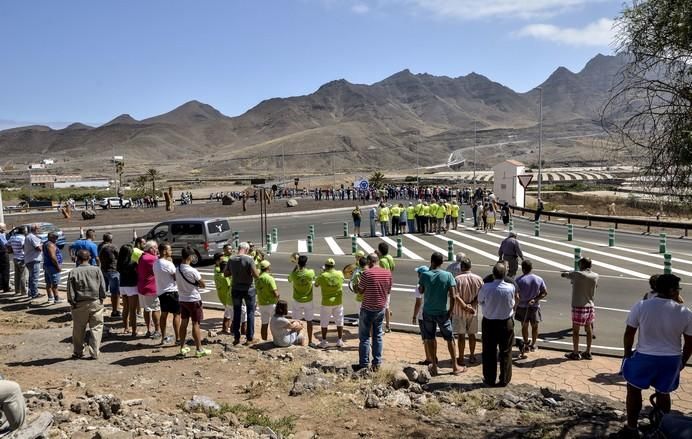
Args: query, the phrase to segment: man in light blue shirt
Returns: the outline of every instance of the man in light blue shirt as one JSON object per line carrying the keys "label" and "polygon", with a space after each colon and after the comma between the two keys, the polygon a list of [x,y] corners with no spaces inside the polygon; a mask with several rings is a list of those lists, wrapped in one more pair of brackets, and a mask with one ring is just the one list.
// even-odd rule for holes
{"label": "man in light blue shirt", "polygon": [[[483,349],[482,356],[484,383],[489,386],[505,387],[511,380],[512,370],[511,354],[514,335],[514,324],[513,319],[515,300],[515,285],[504,281],[507,271],[507,266],[502,262],[498,262],[493,268],[493,281],[485,284],[479,291],[478,300],[482,308],[483,317],[482,322],[482,343]],[[500,370],[499,381],[496,382],[497,373],[498,351],[499,349]]]}

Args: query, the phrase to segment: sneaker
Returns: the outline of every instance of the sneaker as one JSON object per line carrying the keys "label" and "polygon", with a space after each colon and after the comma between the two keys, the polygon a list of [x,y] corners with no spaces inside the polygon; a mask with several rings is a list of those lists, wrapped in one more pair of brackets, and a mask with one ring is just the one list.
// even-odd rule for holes
{"label": "sneaker", "polygon": [[47,304],[53,304],[55,303],[55,299],[53,297],[49,297],[47,300]]}
{"label": "sneaker", "polygon": [[592,360],[592,354],[589,352],[585,352],[581,354],[581,358],[584,360]]}
{"label": "sneaker", "polygon": [[565,358],[566,358],[570,360],[581,360],[582,356],[578,353],[572,352],[565,354]]}
{"label": "sneaker", "polygon": [[328,340],[323,339],[319,344],[319,348],[326,349],[329,345],[330,344],[326,341]]}
{"label": "sneaker", "polygon": [[162,339],[162,344],[171,344],[173,341],[173,337],[171,336],[167,336]]}
{"label": "sneaker", "polygon": [[161,333],[157,331],[155,332],[153,332],[150,336],[150,338],[154,339],[159,338],[161,337]]}
{"label": "sneaker", "polygon": [[180,349],[179,354],[181,356],[185,356],[190,352],[190,348],[186,346]]}
{"label": "sneaker", "polygon": [[196,357],[199,358],[207,356],[211,354],[213,352],[209,349],[203,348],[201,350],[197,350],[196,353]]}
{"label": "sneaker", "polygon": [[308,345],[310,348],[316,348],[319,346],[316,343],[311,341]]}
{"label": "sneaker", "polygon": [[238,338],[234,338],[233,343],[231,343],[235,346],[239,344],[240,344],[240,339]]}
{"label": "sneaker", "polygon": [[54,301],[55,304],[60,304],[65,302],[65,299],[57,298]]}
{"label": "sneaker", "polygon": [[152,332],[148,330],[147,330],[144,336],[144,337],[149,338],[153,338],[152,336]]}
{"label": "sneaker", "polygon": [[338,339],[336,343],[337,348],[341,348],[345,345],[342,339]]}

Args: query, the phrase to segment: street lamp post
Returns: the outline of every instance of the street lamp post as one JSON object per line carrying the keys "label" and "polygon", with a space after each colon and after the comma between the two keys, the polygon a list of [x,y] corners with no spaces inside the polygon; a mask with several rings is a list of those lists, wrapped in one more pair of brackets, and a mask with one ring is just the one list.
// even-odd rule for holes
{"label": "street lamp post", "polygon": [[473,158],[473,184],[476,185],[476,157],[477,137],[477,122],[478,121],[474,120],[474,137]]}
{"label": "street lamp post", "polygon": [[538,155],[538,165],[537,188],[537,199],[541,198],[542,172],[542,142],[543,132],[542,128],[543,120],[543,88],[539,86],[539,132]]}
{"label": "street lamp post", "polygon": [[420,187],[419,168],[419,145],[420,144],[416,143],[416,170],[417,182],[417,186]]}

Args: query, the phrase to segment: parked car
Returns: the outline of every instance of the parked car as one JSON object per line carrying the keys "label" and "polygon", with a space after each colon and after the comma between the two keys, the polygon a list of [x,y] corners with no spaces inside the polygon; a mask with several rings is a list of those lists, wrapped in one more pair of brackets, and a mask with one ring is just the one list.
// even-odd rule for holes
{"label": "parked car", "polygon": [[158,224],[146,234],[146,240],[156,240],[159,244],[164,243],[171,244],[174,259],[180,259],[182,249],[188,245],[195,250],[194,264],[198,264],[206,260],[211,260],[216,252],[222,251],[224,245],[231,241],[231,231],[228,219],[194,218],[168,220]]}
{"label": "parked car", "polygon": [[[111,197],[107,197],[100,200],[98,204],[102,209],[121,208],[132,208],[132,200],[128,198]],[[122,199],[122,204],[120,203]]]}
{"label": "parked car", "polygon": [[[58,235],[58,239],[56,243],[59,248],[62,250],[66,243],[65,237],[63,231],[53,224],[45,222],[40,222],[40,232],[38,235],[41,240],[44,244],[47,240],[47,236],[49,232],[56,232]],[[29,233],[31,224],[24,224],[14,227],[7,235],[7,239],[8,239],[18,232],[18,228],[22,226],[26,228],[27,233]]]}

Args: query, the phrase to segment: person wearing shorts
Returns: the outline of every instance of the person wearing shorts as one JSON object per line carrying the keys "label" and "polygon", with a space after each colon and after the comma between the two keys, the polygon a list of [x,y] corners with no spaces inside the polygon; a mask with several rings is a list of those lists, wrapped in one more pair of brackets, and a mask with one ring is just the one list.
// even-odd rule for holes
{"label": "person wearing shorts", "polygon": [[192,334],[196,349],[196,357],[203,357],[211,354],[211,350],[201,347],[201,333],[200,324],[203,319],[203,308],[201,294],[200,290],[206,287],[205,283],[199,271],[194,268],[190,265],[193,257],[195,254],[194,250],[188,246],[182,249],[181,255],[182,259],[176,274],[176,281],[179,297],[181,319],[181,323],[179,335],[179,343],[180,348],[179,355],[184,357],[190,352],[190,348],[186,346],[187,332],[188,322],[192,320]]}
{"label": "person wearing shorts", "polygon": [[343,303],[343,287],[344,277],[342,272],[334,269],[335,263],[334,258],[328,258],[325,263],[324,271],[319,275],[315,281],[315,286],[321,289],[322,295],[320,315],[320,320],[322,340],[319,345],[320,348],[326,349],[329,345],[327,340],[328,326],[330,321],[334,321],[337,327],[337,334],[338,338],[336,344],[339,348],[344,346],[343,337],[344,314]]}
{"label": "person wearing shorts", "polygon": [[137,309],[139,305],[139,295],[137,287],[137,263],[132,259],[133,251],[133,246],[129,244],[125,244],[119,249],[117,264],[117,269],[120,274],[120,290],[123,300],[123,309],[122,313],[123,325],[123,334],[131,333],[133,337],[137,337]]}
{"label": "person wearing shorts", "polygon": [[58,238],[57,232],[48,232],[47,241],[42,247],[43,255],[44,278],[48,297],[48,304],[61,303],[58,294],[58,288],[60,281],[63,260],[61,252],[56,243]]}
{"label": "person wearing shorts", "polygon": [[274,313],[276,304],[279,299],[279,294],[277,285],[275,280],[271,274],[271,264],[268,260],[264,260],[259,263],[260,271],[260,276],[256,279],[255,284],[256,293],[258,302],[261,320],[261,337],[265,342],[268,338],[268,331],[269,323]]}
{"label": "person wearing shorts", "polygon": [[172,251],[170,245],[166,244],[161,244],[159,248],[160,252],[160,257],[154,265],[153,269],[156,281],[157,295],[159,300],[161,311],[160,322],[161,340],[160,344],[167,344],[173,342],[173,336],[166,336],[168,315],[173,314],[173,329],[176,345],[179,343],[178,336],[180,329],[180,307],[176,281],[176,268],[172,260]]}
{"label": "person wearing shorts", "polygon": [[[689,361],[692,350],[692,312],[684,305],[680,303],[680,278],[671,274],[662,274],[656,281],[656,290],[658,294],[652,298],[640,301],[631,309],[626,320],[626,328],[624,336],[624,355],[621,372],[627,383],[626,407],[627,411],[627,424],[621,432],[619,437],[639,437],[638,428],[638,420],[642,405],[642,391],[654,386],[656,406],[664,413],[669,413],[671,409],[671,399],[670,394],[678,388],[680,380],[680,372]],[[632,349],[638,332],[636,350]],[[680,345],[684,338],[684,346]]]}
{"label": "person wearing shorts", "polygon": [[436,329],[439,327],[441,333],[447,344],[451,359],[453,375],[461,373],[456,361],[456,350],[452,328],[451,316],[456,296],[455,291],[456,283],[452,274],[440,268],[444,260],[442,253],[434,252],[431,256],[430,270],[421,273],[418,285],[423,296],[424,294],[422,335],[426,350],[426,357],[433,360],[429,367],[431,375],[438,375],[438,360],[435,340],[436,336]]}
{"label": "person wearing shorts", "polygon": [[[478,331],[478,318],[477,314],[478,304],[478,294],[483,284],[483,279],[478,275],[471,272],[471,259],[464,255],[459,260],[459,272],[455,278],[456,286],[456,295],[459,300],[455,300],[452,321],[454,331],[458,338],[458,351],[457,365],[464,367],[465,338],[468,334],[469,342],[469,362],[472,364],[476,363],[475,351],[476,343],[476,335]],[[470,306],[473,311],[466,310],[466,306]]]}
{"label": "person wearing shorts", "polygon": [[307,342],[310,347],[316,347],[313,341],[313,321],[314,316],[313,295],[313,283],[315,279],[315,274],[314,270],[307,268],[308,257],[304,255],[299,255],[297,262],[297,268],[289,275],[288,280],[292,285],[293,291],[292,318],[306,321],[307,331]]}
{"label": "person wearing shorts", "polygon": [[[521,265],[523,274],[516,279],[517,289],[516,298],[517,306],[515,316],[515,320],[521,322],[522,326],[522,334],[523,342],[521,354],[521,358],[526,358],[526,352],[534,352],[536,349],[536,344],[538,333],[538,326],[542,319],[540,309],[540,301],[548,295],[547,289],[544,280],[540,277],[532,273],[532,261],[524,259]],[[531,344],[528,341],[528,327],[530,324],[532,329]]]}
{"label": "person wearing shorts", "polygon": [[[145,243],[142,254],[137,265],[137,276],[138,280],[137,284],[139,296],[139,306],[143,309],[145,325],[147,330],[145,336],[154,339],[161,337],[160,326],[160,303],[157,294],[157,290],[156,281],[153,268],[158,258],[158,245],[156,241],[150,240]],[[153,325],[154,332],[151,331]]]}
{"label": "person wearing shorts", "polygon": [[[578,262],[579,271],[561,272],[562,277],[570,279],[572,284],[572,295],[571,302],[573,351],[564,356],[571,360],[592,359],[591,348],[593,337],[593,324],[595,320],[594,298],[596,289],[598,284],[598,274],[591,271],[591,260],[588,258],[581,258]],[[579,334],[582,326],[586,333],[586,351],[582,353],[579,352]]]}
{"label": "person wearing shorts", "polygon": [[[415,304],[414,305],[413,316],[411,322],[414,325],[418,325],[421,338],[424,344],[424,348],[425,360],[419,362],[418,364],[427,366],[433,363],[429,355],[428,349],[425,349],[425,340],[423,337],[424,334],[423,313],[424,295],[420,292],[420,288],[417,284],[414,291]],[[421,274],[429,270],[428,266],[420,266],[415,269],[419,280]],[[436,343],[436,339],[432,340]],[[436,345],[435,350],[436,352]]]}
{"label": "person wearing shorts", "polygon": [[120,276],[117,270],[118,249],[113,244],[113,238],[111,233],[104,233],[102,242],[98,247],[98,257],[106,284],[106,290],[110,293],[112,313],[111,311],[111,317],[116,318],[122,316],[119,310],[120,294]]}

